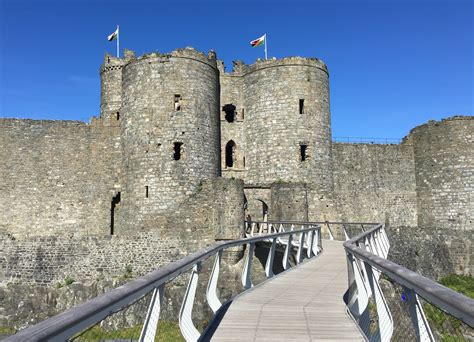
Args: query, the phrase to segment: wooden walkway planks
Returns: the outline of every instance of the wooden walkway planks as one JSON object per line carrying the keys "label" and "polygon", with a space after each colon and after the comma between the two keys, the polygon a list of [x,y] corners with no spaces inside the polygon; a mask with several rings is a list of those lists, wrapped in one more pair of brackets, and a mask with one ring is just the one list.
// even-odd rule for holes
{"label": "wooden walkway planks", "polygon": [[269,281],[248,291],[235,299],[224,316],[213,336],[211,341],[361,341],[365,340],[352,319],[347,313],[345,304],[342,297],[347,288],[347,267],[345,254],[341,241],[323,240],[324,251],[320,256],[276,277]]}

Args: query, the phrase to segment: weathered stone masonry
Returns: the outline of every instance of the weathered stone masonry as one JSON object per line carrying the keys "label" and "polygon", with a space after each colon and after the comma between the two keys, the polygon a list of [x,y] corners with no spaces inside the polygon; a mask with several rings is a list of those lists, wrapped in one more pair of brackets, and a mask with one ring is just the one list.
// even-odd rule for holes
{"label": "weathered stone masonry", "polygon": [[[473,116],[460,116],[416,127],[400,144],[390,145],[333,143],[331,137],[328,69],[320,59],[295,57],[258,61],[250,66],[237,61],[229,74],[212,51],[205,55],[189,47],[166,54],[154,53],[138,57],[126,49],[123,59],[106,55],[100,69],[101,85],[100,117],[90,122],[0,119],[0,186],[1,280],[22,279],[29,282],[44,284],[59,280],[73,269],[78,278],[116,276],[124,267],[123,263],[133,260],[137,274],[142,274],[183,254],[219,239],[236,238],[242,234],[243,220],[246,213],[259,220],[266,211],[270,219],[374,221],[387,223],[399,245],[403,245],[403,237],[417,242],[410,247],[414,252],[426,241],[431,251],[444,242],[448,268],[460,273],[472,273],[473,164]],[[416,232],[413,239],[407,232]]]}

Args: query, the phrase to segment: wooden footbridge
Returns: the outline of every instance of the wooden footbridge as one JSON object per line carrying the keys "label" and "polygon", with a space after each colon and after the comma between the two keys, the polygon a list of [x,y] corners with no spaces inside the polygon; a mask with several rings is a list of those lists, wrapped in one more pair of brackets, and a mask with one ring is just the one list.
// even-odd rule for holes
{"label": "wooden footbridge", "polygon": [[[188,341],[389,341],[394,336],[402,336],[398,330],[411,330],[414,334],[402,341],[436,341],[424,313],[419,299],[429,302],[470,326],[474,327],[474,301],[414,272],[387,260],[390,243],[382,224],[327,222],[253,222],[248,225],[247,239],[219,242],[69,310],[9,337],[5,341],[60,341],[73,340],[84,331],[151,294],[145,320],[138,341],[155,341],[165,285],[181,274],[190,273],[190,278],[182,303],[178,319],[182,335]],[[223,250],[242,246],[246,249],[241,280],[245,291],[230,300],[221,302],[217,288]],[[214,257],[214,265],[208,281],[205,300],[215,314],[206,329],[199,331],[194,324],[192,314],[202,262]],[[387,283],[402,289],[403,311],[394,319],[379,281],[382,273]],[[268,251],[265,266],[266,281],[254,287],[251,272],[256,247],[264,245]],[[284,251],[279,269],[285,270],[276,276],[275,256],[277,247]],[[349,232],[354,232],[353,227],[358,227],[360,233],[349,240]],[[346,242],[336,241],[338,236]],[[396,326],[404,321],[406,326]],[[328,239],[322,240],[323,233]]]}
{"label": "wooden footbridge", "polygon": [[228,309],[212,337],[212,341],[316,341],[339,340],[362,341],[366,340],[355,321],[349,313],[343,297],[348,288],[347,269],[347,262],[342,242],[337,241],[323,240],[324,252],[318,257],[308,261],[253,288],[234,299]]}

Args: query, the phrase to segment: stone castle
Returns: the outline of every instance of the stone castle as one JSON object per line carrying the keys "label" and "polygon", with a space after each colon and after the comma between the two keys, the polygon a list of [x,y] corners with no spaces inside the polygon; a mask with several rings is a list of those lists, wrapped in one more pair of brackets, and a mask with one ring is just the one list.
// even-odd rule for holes
{"label": "stone castle", "polygon": [[[408,258],[405,264],[413,269],[428,269],[427,273],[452,272],[471,274],[473,269],[474,157],[474,116],[455,116],[440,122],[431,121],[415,128],[398,144],[370,144],[336,143],[332,141],[329,96],[329,76],[327,66],[320,59],[295,57],[258,61],[250,66],[237,61],[229,74],[212,50],[206,55],[191,48],[183,48],[167,54],[153,53],[137,57],[127,49],[122,59],[106,55],[100,70],[101,92],[100,116],[90,122],[0,119],[0,186],[1,282],[17,279],[40,284],[49,284],[72,273],[76,278],[107,276],[122,273],[124,265],[132,264],[137,274],[147,273],[189,251],[217,240],[237,238],[242,234],[244,217],[248,214],[254,219],[319,221],[385,222],[399,247],[399,258]],[[439,268],[432,272],[437,259],[441,259]]]}

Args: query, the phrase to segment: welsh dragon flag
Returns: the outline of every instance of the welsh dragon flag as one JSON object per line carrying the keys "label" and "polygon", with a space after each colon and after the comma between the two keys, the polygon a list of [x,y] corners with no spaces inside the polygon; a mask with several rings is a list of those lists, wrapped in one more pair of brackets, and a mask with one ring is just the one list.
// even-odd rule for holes
{"label": "welsh dragon flag", "polygon": [[251,41],[250,44],[253,47],[261,46],[265,41],[266,37],[266,34],[264,34],[264,35],[257,39]]}
{"label": "welsh dragon flag", "polygon": [[108,36],[108,41],[112,41],[116,39],[117,39],[119,32],[118,26],[117,28],[113,33]]}

